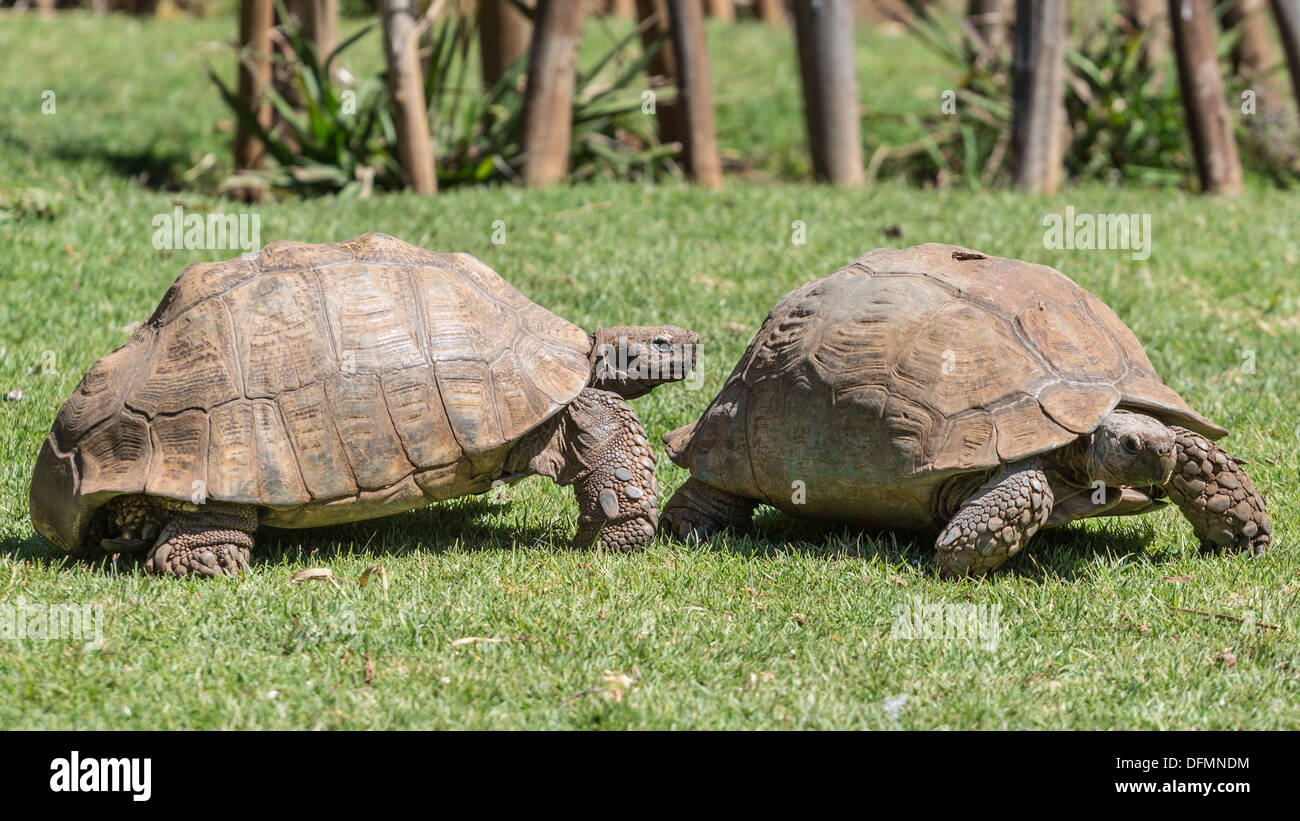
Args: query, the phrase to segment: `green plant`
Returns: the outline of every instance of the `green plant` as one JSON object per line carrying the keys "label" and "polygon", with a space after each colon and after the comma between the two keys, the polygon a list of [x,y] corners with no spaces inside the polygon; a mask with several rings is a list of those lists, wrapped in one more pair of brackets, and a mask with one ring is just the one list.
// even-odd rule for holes
{"label": "green plant", "polygon": [[[1075,179],[1125,180],[1147,185],[1181,185],[1193,167],[1173,64],[1153,58],[1148,38],[1119,15],[1101,15],[1075,30],[1066,57],[1065,109],[1068,126],[1065,160],[1068,173]],[[923,182],[949,183],[957,180],[974,189],[1006,181],[1011,125],[1012,74],[1009,47],[997,50],[986,47],[962,17],[955,37],[952,23],[921,7],[903,22],[908,32],[957,71],[954,101],[959,115],[910,120],[917,137],[911,145],[878,147],[880,172]]]}
{"label": "green plant", "polygon": [[[209,68],[208,73],[240,121],[264,142],[276,164],[272,169],[241,174],[227,181],[226,187],[258,186],[289,190],[302,194],[400,187],[402,176],[395,149],[395,134],[382,73],[353,88],[341,88],[330,68],[340,53],[367,35],[374,26],[365,27],[323,60],[298,26],[290,21],[280,27],[286,47],[276,59],[293,82],[295,102],[271,87],[266,93],[282,124],[269,130],[258,125],[251,109]],[[422,58],[425,68],[424,85],[441,187],[514,179],[523,163],[522,136],[526,58],[518,59],[486,93],[480,87],[474,70],[475,17],[456,14],[430,25]],[[571,177],[631,179],[674,170],[671,161],[681,147],[658,142],[651,118],[641,113],[642,74],[658,43],[629,59],[630,44],[637,38],[636,30],[615,42],[591,67],[579,72],[574,93]]]}
{"label": "green plant", "polygon": [[[209,65],[205,70],[242,125],[263,142],[276,165],[269,169],[239,173],[225,181],[223,188],[271,188],[291,190],[300,194],[400,186],[400,167],[391,148],[395,133],[382,76],[369,78],[354,88],[343,88],[333,77],[336,58],[374,29],[373,23],[351,36],[322,60],[314,45],[296,24],[280,27],[289,52],[274,58],[288,64],[299,105],[294,105],[271,85],[264,92],[281,121],[280,126],[267,129],[259,122],[252,108],[239,97]],[[251,55],[240,53],[240,61],[249,64]]]}
{"label": "green plant", "polygon": [[[911,13],[895,18],[915,40],[959,72],[953,88],[946,90],[940,115],[924,118],[910,112],[900,117],[914,138],[897,146],[882,142],[867,146],[873,151],[869,167],[871,176],[901,177],[915,183],[945,186],[958,181],[973,189],[1000,183],[1005,175],[1005,160],[1010,142],[1010,54],[1005,50],[989,48],[963,17],[941,18],[925,5],[914,4]],[[954,19],[960,28],[953,32]],[[868,135],[877,129],[867,128]]]}
{"label": "green plant", "polygon": [[1150,185],[1181,185],[1194,167],[1186,130],[1179,88],[1172,75],[1173,67],[1153,59],[1148,34],[1130,27],[1122,16],[1116,15],[1104,18],[1076,35],[1076,46],[1066,51],[1068,74],[1065,107],[1072,134],[1065,162],[1070,175],[1077,178],[1120,179]]}
{"label": "green plant", "polygon": [[[437,148],[439,181],[444,185],[514,178],[523,164],[522,135],[526,57],[515,61],[485,94],[470,69],[477,34],[474,16],[459,15],[431,27],[424,83]],[[570,177],[577,180],[598,177],[625,179],[656,175],[681,148],[675,144],[659,144],[651,119],[641,113],[641,76],[663,40],[629,58],[630,48],[639,33],[635,30],[614,42],[590,67],[579,71],[575,82]],[[530,8],[519,6],[522,13],[531,15]],[[604,82],[607,70],[613,77]]]}

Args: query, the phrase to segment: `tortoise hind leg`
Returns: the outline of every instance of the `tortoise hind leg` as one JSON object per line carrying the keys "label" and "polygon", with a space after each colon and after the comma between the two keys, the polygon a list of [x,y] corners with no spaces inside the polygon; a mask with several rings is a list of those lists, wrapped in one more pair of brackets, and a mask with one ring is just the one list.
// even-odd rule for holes
{"label": "tortoise hind leg", "polygon": [[672,496],[663,511],[661,529],[680,538],[695,538],[706,540],[729,526],[744,526],[750,522],[756,502],[729,492],[717,489],[691,476]]}
{"label": "tortoise hind leg", "polygon": [[258,521],[256,507],[247,505],[229,505],[218,508],[202,508],[196,512],[172,511],[146,560],[146,568],[155,574],[184,576],[191,574],[202,576],[235,575],[247,568],[248,559]]}

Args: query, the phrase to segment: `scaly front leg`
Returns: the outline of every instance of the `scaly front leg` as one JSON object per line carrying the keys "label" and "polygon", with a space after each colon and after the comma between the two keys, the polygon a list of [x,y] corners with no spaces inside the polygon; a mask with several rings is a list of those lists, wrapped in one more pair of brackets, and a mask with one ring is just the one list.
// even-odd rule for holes
{"label": "scaly front leg", "polygon": [[658,523],[655,459],[642,425],[630,407],[617,394],[588,387],[570,404],[563,429],[565,435],[566,475],[571,476],[579,506],[579,527],[572,546],[579,549],[591,547],[598,539],[605,547],[622,551],[640,550],[653,539]]}
{"label": "scaly front leg", "polygon": [[1271,523],[1262,497],[1251,480],[1241,468],[1241,464],[1218,445],[1187,429],[1171,425],[1176,437],[1176,467],[1164,488],[1186,518],[1190,521],[1203,549],[1248,552],[1258,555],[1265,553],[1271,541]]}
{"label": "scaly front leg", "polygon": [[995,569],[1020,550],[1047,522],[1052,510],[1054,498],[1047,476],[1039,464],[1029,462],[1008,464],[962,503],[938,538],[932,561],[946,578],[981,575]]}

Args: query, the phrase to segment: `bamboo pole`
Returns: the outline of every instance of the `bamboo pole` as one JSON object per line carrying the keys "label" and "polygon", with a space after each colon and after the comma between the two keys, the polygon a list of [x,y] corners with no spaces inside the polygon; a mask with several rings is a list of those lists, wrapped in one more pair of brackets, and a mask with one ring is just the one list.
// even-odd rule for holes
{"label": "bamboo pole", "polygon": [[411,0],[380,0],[388,67],[387,78],[397,136],[398,158],[409,186],[418,193],[436,193],[437,186],[432,143],[427,115],[417,42],[417,22]]}
{"label": "bamboo pole", "polygon": [[707,187],[716,187],[722,184],[721,162],[717,146],[713,111],[711,74],[706,44],[702,10],[698,0],[666,0],[680,105],[680,121],[684,160],[688,171],[698,184]]}
{"label": "bamboo pole", "polygon": [[1188,129],[1191,135],[1202,191],[1214,194],[1236,195],[1242,192],[1242,172],[1216,52],[1214,20],[1209,0],[1169,0],[1169,19],[1173,30],[1181,93]]}
{"label": "bamboo pole", "polygon": [[1273,13],[1280,33],[1297,107],[1300,110],[1300,0],[1272,0]]}
{"label": "bamboo pole", "polygon": [[794,4],[796,35],[803,89],[805,115],[814,170],[817,176],[837,185],[857,186],[862,184],[864,176],[854,53],[853,9],[850,0],[823,0],[819,3],[800,0]]}
{"label": "bamboo pole", "polygon": [[[256,119],[263,129],[269,129],[272,121],[272,109],[268,102],[258,101],[271,79],[271,65],[270,56],[272,49],[270,33],[274,16],[274,8],[271,0],[241,0],[239,42],[242,57],[238,67],[238,97],[254,111]],[[266,147],[256,135],[241,123],[236,132],[234,165],[237,170],[248,170],[260,168],[264,165]]]}
{"label": "bamboo pole", "polygon": [[534,32],[529,55],[528,74],[523,116],[522,148],[525,155],[523,177],[527,186],[544,186],[562,181],[568,173],[572,139],[572,103],[576,78],[576,64],[584,10],[582,3],[571,0],[538,0],[534,18]]}
{"label": "bamboo pole", "polygon": [[1013,69],[1012,176],[1014,187],[1022,190],[1052,193],[1059,189],[1062,177],[1064,66],[1064,54],[1068,10],[1066,0],[1017,0]]}
{"label": "bamboo pole", "polygon": [[478,18],[482,75],[485,88],[492,88],[511,65],[528,52],[532,26],[528,19],[507,0],[480,0],[478,7]]}

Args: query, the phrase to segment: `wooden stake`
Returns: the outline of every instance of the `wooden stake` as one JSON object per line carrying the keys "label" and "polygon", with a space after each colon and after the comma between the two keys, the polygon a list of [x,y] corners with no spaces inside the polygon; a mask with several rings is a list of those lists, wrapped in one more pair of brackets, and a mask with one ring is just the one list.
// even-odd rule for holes
{"label": "wooden stake", "polygon": [[304,29],[307,37],[315,46],[318,57],[323,63],[338,44],[337,36],[339,11],[338,0],[305,0],[304,17]]}
{"label": "wooden stake", "polygon": [[533,25],[507,0],[480,0],[478,7],[478,19],[483,80],[485,88],[492,88],[511,65],[527,53]]}
{"label": "wooden stake", "polygon": [[[669,38],[670,27],[666,0],[637,0],[637,10],[643,48],[650,49],[662,37]],[[656,100],[655,110],[660,140],[665,143],[685,143],[680,100],[674,99],[669,101]],[[661,46],[651,57],[646,67],[650,75],[665,78],[674,85],[678,84],[678,72],[675,52],[670,38],[664,40]]]}
{"label": "wooden stake", "polygon": [[1017,0],[1013,69],[1012,175],[1014,187],[1022,190],[1052,193],[1059,189],[1062,177],[1064,66],[1064,52],[1068,9],[1065,0]]}
{"label": "wooden stake", "polygon": [[1296,101],[1297,106],[1300,110],[1300,0],[1272,0],[1272,8],[1280,34]]}
{"label": "wooden stake", "polygon": [[562,181],[568,173],[572,138],[572,102],[576,77],[576,64],[584,9],[583,3],[572,0],[538,0],[534,20],[535,29],[529,54],[528,74],[523,116],[522,148],[525,155],[523,177],[527,186],[544,186]]}
{"label": "wooden stake", "polygon": [[721,162],[717,147],[712,100],[711,74],[706,45],[702,10],[698,0],[666,0],[669,17],[674,62],[678,73],[676,79],[680,103],[683,155],[688,171],[698,184],[707,187],[716,187],[722,184]]}
{"label": "wooden stake", "polygon": [[1008,15],[1009,0],[969,0],[967,7],[967,17],[982,39],[985,53],[995,54],[1006,44],[1006,33],[1010,30]]}
{"label": "wooden stake", "polygon": [[1143,56],[1143,63],[1147,68],[1156,70],[1156,85],[1163,87],[1165,72],[1162,67],[1170,46],[1171,34],[1167,17],[1167,0],[1123,0],[1122,12],[1132,26],[1142,32],[1146,39],[1146,47]]}
{"label": "wooden stake", "polygon": [[787,14],[782,0],[756,0],[755,6],[758,19],[766,23],[773,24],[783,24],[787,22]]}
{"label": "wooden stake", "polygon": [[437,186],[432,143],[426,109],[416,34],[417,24],[411,0],[381,0],[385,46],[388,64],[387,78],[397,136],[398,158],[409,186],[418,193],[436,193]]}
{"label": "wooden stake", "polygon": [[1216,52],[1214,18],[1208,0],[1169,0],[1169,20],[1173,29],[1181,92],[1188,130],[1191,134],[1202,190],[1214,194],[1236,195],[1242,192],[1242,172]]}
{"label": "wooden stake", "polygon": [[636,5],[635,0],[605,0],[604,7],[604,12],[608,15],[620,18],[631,19],[636,17]]}
{"label": "wooden stake", "polygon": [[1221,19],[1224,29],[1238,34],[1231,53],[1234,74],[1248,84],[1243,94],[1252,97],[1249,110],[1244,101],[1229,100],[1229,111],[1234,117],[1240,111],[1263,159],[1267,161],[1278,160],[1273,147],[1289,128],[1285,95],[1274,72],[1279,66],[1268,23],[1267,0],[1234,0],[1226,8]]}
{"label": "wooden stake", "polygon": [[819,3],[801,0],[793,5],[803,90],[805,116],[814,170],[817,176],[837,185],[858,186],[865,180],[860,131],[860,106],[857,94],[852,3],[848,0],[823,0]]}
{"label": "wooden stake", "polygon": [[1225,30],[1236,30],[1238,36],[1232,50],[1233,69],[1238,75],[1250,82],[1255,89],[1258,97],[1265,97],[1276,91],[1271,73],[1275,66],[1276,58],[1273,51],[1266,15],[1266,0],[1234,0],[1224,10],[1222,23]]}
{"label": "wooden stake", "polygon": [[[238,97],[255,112],[257,122],[268,131],[272,121],[272,110],[270,104],[259,100],[271,79],[271,65],[270,56],[272,49],[270,34],[275,9],[271,0],[241,0],[239,44],[243,56],[238,67]],[[266,147],[253,133],[240,124],[236,130],[235,151],[235,170],[248,170],[260,168],[264,165]]]}
{"label": "wooden stake", "polygon": [[636,0],[643,44],[647,49],[667,34],[659,49],[652,57],[647,67],[650,74],[665,77],[678,89],[677,100],[656,100],[655,109],[661,142],[682,144],[683,163],[689,174],[700,184],[711,187],[721,185],[721,164],[717,151],[712,109],[710,73],[703,33],[703,17],[698,2],[671,2],[667,0]]}
{"label": "wooden stake", "polygon": [[706,0],[707,15],[711,18],[726,21],[733,21],[735,16],[734,7],[732,0]]}

